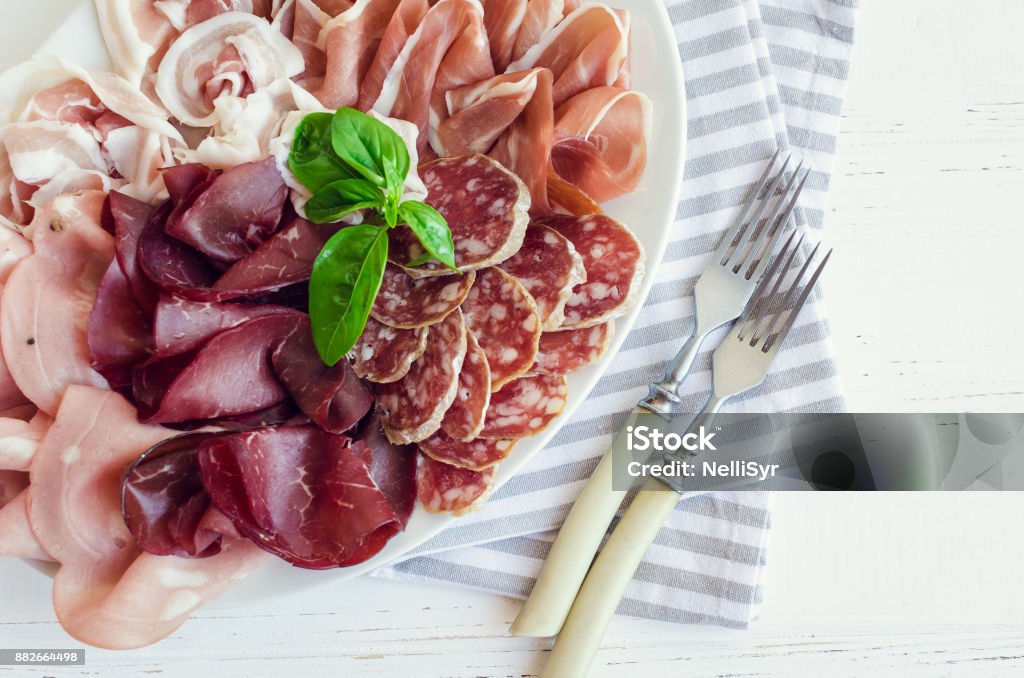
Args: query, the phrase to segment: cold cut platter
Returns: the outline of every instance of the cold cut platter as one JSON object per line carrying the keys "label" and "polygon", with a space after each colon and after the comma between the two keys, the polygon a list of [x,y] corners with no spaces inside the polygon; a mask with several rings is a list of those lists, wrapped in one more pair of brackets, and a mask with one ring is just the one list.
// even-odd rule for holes
{"label": "cold cut platter", "polygon": [[476,508],[541,450],[592,389],[631,327],[665,250],[685,156],[685,99],[673,32],[660,0],[611,0],[610,4],[529,0],[95,0],[75,12],[33,59],[0,74],[0,285],[0,554],[51,564],[57,617],[76,640],[101,647],[130,648],[157,642],[214,598],[249,599],[350,578],[397,559]]}

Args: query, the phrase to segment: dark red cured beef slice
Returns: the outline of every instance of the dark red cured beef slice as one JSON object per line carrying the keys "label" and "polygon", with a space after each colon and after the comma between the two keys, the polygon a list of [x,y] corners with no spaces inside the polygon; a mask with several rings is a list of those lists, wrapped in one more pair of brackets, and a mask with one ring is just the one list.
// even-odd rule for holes
{"label": "dark red cured beef slice", "polygon": [[459,375],[467,350],[467,331],[461,312],[456,311],[439,323],[431,327],[426,351],[413,364],[406,376],[395,382],[377,385],[375,389],[377,397],[377,410],[388,439],[397,444],[407,444],[423,440],[439,430],[444,415],[456,396]]}
{"label": "dark red cured beef slice", "polygon": [[554,332],[546,332],[541,335],[539,353],[531,373],[546,374],[567,374],[599,360],[607,349],[614,334],[614,326],[610,322],[591,327],[574,330],[565,330]]}
{"label": "dark red cured beef slice", "polygon": [[350,353],[353,369],[359,377],[377,383],[389,383],[399,380],[407,374],[412,365],[426,350],[429,332],[429,328],[405,329],[393,328],[370,317],[367,322],[362,334]]}
{"label": "dark red cured beef slice", "polygon": [[390,503],[402,525],[406,525],[415,505],[416,497],[416,484],[417,448],[412,445],[395,445],[388,441],[377,416],[372,416],[366,423],[361,433],[361,440],[353,444],[353,448],[357,449],[361,443],[368,452],[368,462],[371,476]]}
{"label": "dark red cured beef slice", "polygon": [[201,164],[192,163],[165,168],[161,170],[161,175],[167,188],[171,201],[176,204],[186,201],[191,193],[204,184],[209,185],[220,173],[210,169]]}
{"label": "dark red cured beef slice", "polygon": [[284,313],[294,313],[291,309],[273,305],[245,305],[234,303],[195,302],[171,295],[162,295],[156,307],[153,322],[153,333],[156,357],[163,358],[197,349],[216,334],[258,317]]}
{"label": "dark red cured beef slice", "polygon": [[571,241],[583,259],[587,275],[586,282],[576,287],[565,308],[565,319],[561,325],[565,330],[593,326],[622,315],[628,311],[639,293],[644,273],[645,254],[642,246],[629,229],[605,215],[589,215],[581,217],[555,217],[546,222]]}
{"label": "dark red cured beef slice", "polygon": [[248,295],[306,281],[310,278],[314,262],[325,244],[337,230],[337,225],[317,225],[297,217],[276,233],[253,252],[233,265],[213,284],[214,290],[239,291]]}
{"label": "dark red cured beef slice", "polygon": [[564,318],[564,309],[575,286],[585,281],[586,273],[582,259],[573,246],[564,236],[546,226],[535,224],[528,229],[522,248],[508,260],[501,264],[501,268],[514,276],[534,298],[544,330],[558,329]]}
{"label": "dark red cured beef slice", "polygon": [[127,469],[122,484],[122,511],[125,522],[140,549],[156,555],[173,555],[183,557],[207,557],[219,553],[221,548],[221,534],[199,528],[210,505],[210,499],[201,481],[197,447],[215,433],[196,433],[173,437],[159,443],[145,452]]}
{"label": "dark red cured beef slice", "polygon": [[427,326],[440,322],[462,304],[469,293],[475,279],[475,273],[415,279],[406,274],[400,267],[388,265],[379,291],[370,314],[379,321],[392,327],[407,329]]}
{"label": "dark red cured beef slice", "polygon": [[498,439],[517,439],[534,435],[540,432],[556,418],[564,408],[568,392],[565,377],[561,375],[534,375],[517,379],[497,393],[493,394],[486,417],[485,426],[479,437]]}
{"label": "dark red cured beef slice", "polygon": [[421,455],[417,470],[417,495],[421,504],[428,512],[461,514],[467,511],[488,492],[494,481],[495,467],[490,467],[482,471],[477,471],[448,464]]}
{"label": "dark red cured beef slice", "polygon": [[212,259],[230,263],[240,260],[254,250],[277,230],[289,191],[272,157],[261,161],[239,165],[218,175],[179,217],[168,222],[166,233],[190,245]]}
{"label": "dark red cured beef slice", "polygon": [[373,403],[372,396],[345,360],[328,367],[321,359],[314,344],[308,317],[301,315],[298,322],[292,321],[292,329],[272,353],[272,365],[278,377],[304,414],[321,427],[331,433],[342,433],[348,431],[368,413]]}
{"label": "dark red cured beef slice", "polygon": [[[136,368],[136,396],[141,422],[146,423],[168,423],[193,422],[247,414],[275,406],[290,395],[279,380],[271,363],[271,353],[306,317],[302,314],[294,312],[289,314],[278,314],[254,319],[218,334],[192,355],[187,353]],[[155,392],[159,398],[158,402],[148,406],[146,394]],[[169,383],[162,395],[156,389],[170,377]],[[140,381],[148,380],[149,386],[140,393]],[[159,377],[151,376],[163,372]]]}
{"label": "dark red cured beef slice", "polygon": [[458,440],[470,441],[478,435],[483,426],[484,418],[490,399],[491,376],[486,356],[473,335],[467,334],[467,353],[460,372],[456,398],[445,414],[441,425],[444,433]]}
{"label": "dark red cured beef slice", "polygon": [[151,311],[156,303],[159,290],[144,274],[138,262],[139,238],[156,209],[150,205],[115,191],[108,195],[106,207],[110,212],[114,227],[116,257],[136,299],[144,310]]}
{"label": "dark red cured beef slice", "polygon": [[[515,175],[495,161],[483,155],[475,154],[436,160],[420,166],[419,173],[428,191],[426,202],[444,216],[451,230],[455,249],[455,263],[460,270],[467,271],[499,264],[520,249],[527,226],[530,196],[524,184]],[[419,259],[425,252],[418,240],[407,227],[392,230],[391,241],[391,259],[402,264]],[[445,275],[449,271],[435,260],[410,270],[413,276]]]}
{"label": "dark red cured beef slice", "polygon": [[209,287],[221,276],[221,271],[194,249],[164,233],[164,223],[174,208],[171,202],[167,202],[154,212],[139,238],[138,249],[138,262],[146,277],[164,291],[195,300],[208,301],[232,298],[231,294],[210,294]]}
{"label": "dark red cured beef slice", "polygon": [[443,432],[439,432],[419,443],[419,449],[427,456],[437,461],[452,465],[477,471],[481,471],[497,464],[503,460],[511,453],[516,441],[479,438],[466,442],[454,439]]}
{"label": "dark red cured beef slice", "polygon": [[475,282],[462,307],[467,324],[485,353],[491,374],[491,392],[501,389],[505,384],[526,373],[533,364],[537,354],[541,325],[534,300],[521,283],[500,268],[489,268],[478,272]]}
{"label": "dark red cured beef slice", "polygon": [[131,366],[147,359],[153,350],[153,338],[150,319],[139,305],[121,268],[118,260],[114,257],[101,281],[96,297],[89,315],[87,337],[93,367],[106,378],[112,389],[122,392],[131,392]]}
{"label": "dark red cured beef slice", "polygon": [[331,434],[314,427],[279,427],[218,437],[205,442],[200,448],[199,458],[203,482],[215,506],[229,518],[239,532],[264,549],[299,567],[321,569],[355,565],[375,555],[404,526],[387,498],[372,478],[362,455],[352,449],[348,438]]}

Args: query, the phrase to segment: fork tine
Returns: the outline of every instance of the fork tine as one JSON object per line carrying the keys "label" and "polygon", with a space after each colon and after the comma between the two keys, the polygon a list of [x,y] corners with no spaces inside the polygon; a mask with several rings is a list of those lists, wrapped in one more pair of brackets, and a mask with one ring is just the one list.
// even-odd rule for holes
{"label": "fork tine", "polygon": [[[759,278],[767,267],[768,261],[774,253],[792,214],[811,170],[807,169],[794,192],[789,193],[799,174],[799,170],[803,163],[801,162],[787,186],[784,195],[792,195],[780,219],[779,215],[786,198],[781,198],[773,213],[766,224],[765,231],[744,261],[744,265],[749,261],[750,265],[745,275],[748,280],[756,273]],[[778,224],[773,231],[768,227],[774,224],[778,217]],[[771,239],[767,238],[769,233],[772,233]]]}
{"label": "fork tine", "polygon": [[763,325],[767,322],[770,327],[772,315],[778,307],[778,294],[782,284],[791,268],[804,240],[805,235],[801,234],[798,240],[787,252],[785,257],[780,255],[777,259],[784,260],[770,290],[761,296],[762,306],[762,311],[754,322],[750,336],[750,345],[754,346],[763,337],[762,330]]}
{"label": "fork tine", "polygon": [[748,330],[757,328],[770,306],[771,296],[767,291],[775,280],[773,290],[777,290],[803,240],[803,234],[794,242],[798,232],[792,231],[781,251],[774,259],[770,269],[760,281],[736,324],[737,329],[736,338],[743,341]]}
{"label": "fork tine", "polygon": [[793,156],[789,155],[786,159],[775,178],[772,182],[764,199],[759,201],[756,210],[749,220],[748,227],[740,232],[739,239],[734,248],[723,257],[721,264],[726,266],[735,257],[736,253],[745,251],[751,238],[755,233],[765,209],[774,196],[785,177],[786,170]]}
{"label": "fork tine", "polygon": [[[761,350],[766,353],[771,352],[776,352],[785,339],[819,278],[832,253],[832,249],[829,249],[820,262],[803,288],[792,309],[788,314],[778,330],[774,331],[774,326],[782,320],[782,310],[778,313],[770,331],[766,334],[764,344]],[[790,291],[787,295],[787,304],[803,278],[810,263],[814,257],[813,252],[802,269],[799,276],[794,282]]]}
{"label": "fork tine", "polygon": [[743,209],[725,235],[715,255],[719,259],[723,258],[731,245],[737,238],[754,204],[760,196],[782,151],[781,147],[771,159],[757,183],[756,187],[746,198]]}

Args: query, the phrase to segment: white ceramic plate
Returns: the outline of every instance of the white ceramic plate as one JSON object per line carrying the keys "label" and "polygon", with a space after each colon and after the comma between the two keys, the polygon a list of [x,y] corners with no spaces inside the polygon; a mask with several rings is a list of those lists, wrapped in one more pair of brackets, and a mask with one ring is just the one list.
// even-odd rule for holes
{"label": "white ceramic plate", "polygon": [[[653,102],[653,118],[647,167],[638,191],[604,205],[607,213],[631,227],[646,248],[648,263],[640,300],[646,298],[667,243],[683,173],[686,144],[686,104],[683,75],[673,31],[662,0],[609,0],[610,5],[629,10],[632,18],[632,88],[646,94]],[[328,571],[301,570],[279,560],[264,568],[217,602],[221,605],[232,605],[351,578],[391,562],[440,532],[458,518],[431,514],[417,507],[405,531],[393,538],[377,556],[358,566]],[[569,376],[568,406],[556,422],[539,436],[522,440],[507,460],[500,465],[496,481],[500,488],[555,436],[614,360],[616,353],[639,315],[639,302],[630,314],[618,320],[613,344],[603,360]],[[110,69],[91,1],[83,3],[38,50],[71,58],[88,68]]]}

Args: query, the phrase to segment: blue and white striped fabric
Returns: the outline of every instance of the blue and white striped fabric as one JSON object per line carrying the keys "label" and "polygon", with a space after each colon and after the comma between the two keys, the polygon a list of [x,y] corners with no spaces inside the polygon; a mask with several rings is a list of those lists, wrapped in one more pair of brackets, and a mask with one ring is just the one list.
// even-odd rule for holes
{"label": "blue and white striped fabric", "polygon": [[[671,0],[667,3],[685,70],[689,112],[686,174],[671,241],[643,311],[612,368],[546,450],[475,513],[415,551],[408,559],[376,572],[376,576],[454,584],[523,598],[530,590],[557,528],[630,409],[659,375],[693,322],[692,288],[711,253],[770,156],[780,147],[795,149],[813,167],[796,220],[815,229],[822,226],[850,58],[857,0]],[[761,605],[772,497],[757,493],[721,493],[683,499],[647,554],[618,611],[624,614],[681,622],[745,628]],[[839,411],[843,406],[820,299],[807,304],[763,386],[728,404],[732,411]],[[710,391],[710,348],[698,358],[684,394],[684,406],[694,411],[703,405]],[[706,344],[716,346],[721,334]]]}

